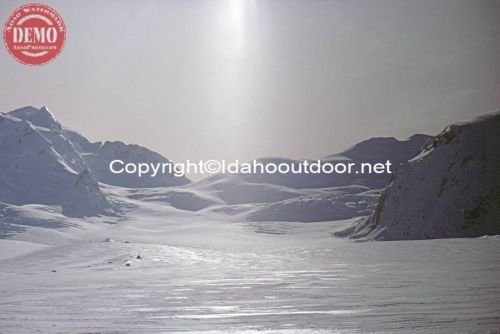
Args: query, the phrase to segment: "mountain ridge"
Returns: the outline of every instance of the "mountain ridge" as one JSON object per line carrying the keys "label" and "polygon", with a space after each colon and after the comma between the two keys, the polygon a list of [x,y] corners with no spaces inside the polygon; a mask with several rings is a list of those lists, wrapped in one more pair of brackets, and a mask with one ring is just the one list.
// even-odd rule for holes
{"label": "mountain ridge", "polygon": [[500,234],[500,111],[494,111],[480,116],[470,121],[456,123],[448,126],[424,146],[423,150],[415,157],[399,168],[382,194],[375,209],[369,217],[343,231],[338,232],[337,236],[348,236],[354,239],[373,240],[397,240],[466,237],[476,237],[484,235]]}

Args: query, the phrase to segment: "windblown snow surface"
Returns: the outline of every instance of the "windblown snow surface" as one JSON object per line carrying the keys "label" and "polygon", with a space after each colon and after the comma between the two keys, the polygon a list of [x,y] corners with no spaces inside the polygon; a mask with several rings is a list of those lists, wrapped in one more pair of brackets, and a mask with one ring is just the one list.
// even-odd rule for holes
{"label": "windblown snow surface", "polygon": [[[353,221],[311,223],[271,222],[239,222],[231,216],[202,211],[195,212],[176,209],[160,201],[133,200],[142,190],[103,186],[103,191],[114,204],[121,207],[127,218],[66,218],[46,207],[19,206],[16,217],[41,217],[39,225],[27,226],[25,231],[0,241],[0,333],[169,333],[174,332],[215,333],[454,333],[497,332],[500,327],[500,265],[498,261],[500,238],[489,238],[355,243],[348,240],[332,237],[333,227],[343,228]],[[53,222],[55,226],[47,227],[42,223]]]}

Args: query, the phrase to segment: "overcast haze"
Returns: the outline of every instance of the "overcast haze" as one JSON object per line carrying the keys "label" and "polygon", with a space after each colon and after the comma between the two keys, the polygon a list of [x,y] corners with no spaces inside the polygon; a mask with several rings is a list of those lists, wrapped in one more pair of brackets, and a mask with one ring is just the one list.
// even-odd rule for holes
{"label": "overcast haze", "polygon": [[[1,51],[0,110],[7,111],[26,105],[47,105],[65,126],[77,130],[92,140],[117,140],[144,145],[176,161],[206,159],[251,159],[266,156],[283,156],[295,158],[313,158],[333,153],[372,136],[393,136],[404,138],[417,132],[434,134],[448,124],[500,107],[500,1],[276,1],[229,0],[219,1],[44,1],[62,15],[67,28],[67,41],[63,53],[50,64],[40,67],[23,66],[12,59],[3,46]],[[0,8],[2,25],[15,8],[26,3],[21,1],[1,1]]]}

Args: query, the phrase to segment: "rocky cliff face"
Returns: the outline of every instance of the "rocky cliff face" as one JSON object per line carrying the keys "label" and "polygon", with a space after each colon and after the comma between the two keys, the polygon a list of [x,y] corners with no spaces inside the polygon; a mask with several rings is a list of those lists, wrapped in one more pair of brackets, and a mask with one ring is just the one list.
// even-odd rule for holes
{"label": "rocky cliff face", "polygon": [[382,194],[374,211],[370,216],[349,229],[338,233],[338,235],[375,240],[393,240],[465,237],[500,234],[500,110],[483,116],[470,122],[451,125],[427,143],[420,154],[401,166],[397,171]]}

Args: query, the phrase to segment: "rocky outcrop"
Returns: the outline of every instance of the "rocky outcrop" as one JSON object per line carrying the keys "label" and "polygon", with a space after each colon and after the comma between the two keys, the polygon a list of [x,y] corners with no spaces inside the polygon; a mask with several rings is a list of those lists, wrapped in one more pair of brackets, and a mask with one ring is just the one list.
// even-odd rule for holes
{"label": "rocky outcrop", "polygon": [[376,207],[370,216],[336,235],[373,240],[397,240],[466,237],[474,237],[500,234],[500,112],[497,111],[483,116],[473,121],[451,125],[427,143],[421,153],[399,168],[381,196]]}

